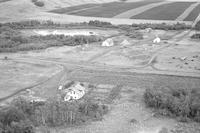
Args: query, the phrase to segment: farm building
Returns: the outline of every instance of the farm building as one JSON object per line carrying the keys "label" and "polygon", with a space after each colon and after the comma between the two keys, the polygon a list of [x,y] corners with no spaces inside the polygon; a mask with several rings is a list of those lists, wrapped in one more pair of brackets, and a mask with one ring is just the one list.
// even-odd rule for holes
{"label": "farm building", "polygon": [[108,47],[113,46],[114,46],[114,44],[113,39],[109,38],[105,40],[102,44],[102,46]]}
{"label": "farm building", "polygon": [[125,41],[124,39],[121,43],[122,46],[124,46],[130,45],[130,42],[125,39]]}
{"label": "farm building", "polygon": [[81,83],[78,83],[70,87],[66,90],[66,94],[64,98],[64,101],[77,100],[81,98],[85,95],[85,88],[81,85],[79,84]]}
{"label": "farm building", "polygon": [[160,43],[161,39],[157,36],[153,41],[153,43]]}

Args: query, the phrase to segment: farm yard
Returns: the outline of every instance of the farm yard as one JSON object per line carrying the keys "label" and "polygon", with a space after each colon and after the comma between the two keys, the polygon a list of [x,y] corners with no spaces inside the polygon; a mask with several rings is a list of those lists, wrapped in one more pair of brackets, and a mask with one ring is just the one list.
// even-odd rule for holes
{"label": "farm yard", "polygon": [[200,133],[200,44],[200,0],[93,0],[0,0],[0,83],[1,87],[0,92],[0,133]]}
{"label": "farm yard", "polygon": [[[30,39],[39,37],[39,39],[31,42],[32,46],[49,43],[52,39],[58,42],[62,42],[64,38],[68,39],[82,35],[74,40],[78,45],[66,44],[66,40],[63,41],[64,45],[49,46],[49,47],[36,50],[26,50],[10,53],[0,53],[1,71],[1,82],[2,90],[0,101],[1,107],[12,104],[17,108],[28,107],[30,106],[26,100],[37,101],[41,104],[32,109],[33,113],[31,116],[29,113],[24,116],[34,127],[36,133],[55,132],[61,133],[67,131],[70,133],[80,133],[85,132],[90,133],[109,132],[114,133],[123,131],[136,133],[145,132],[160,133],[163,129],[173,133],[180,130],[184,130],[188,133],[196,133],[200,130],[197,118],[194,122],[182,123],[181,121],[185,117],[177,118],[164,116],[150,108],[148,108],[144,102],[144,94],[148,93],[147,89],[157,89],[161,91],[160,87],[166,86],[173,89],[179,88],[188,90],[199,87],[200,83],[200,66],[199,62],[200,58],[200,47],[198,40],[190,38],[196,32],[183,26],[184,30],[168,30],[145,28],[140,29],[132,27],[127,28],[122,26],[121,28],[117,27],[105,22],[94,21],[87,24],[71,25],[67,28],[70,25],[62,25],[50,22],[46,23],[33,22],[20,24],[18,23],[4,24],[11,27],[4,31],[15,33],[16,31],[12,27],[18,27],[17,34]],[[70,91],[77,86],[83,88],[84,92],[81,98],[72,100]],[[101,37],[103,40],[91,42],[84,41],[85,36],[89,37],[92,36],[96,38]],[[104,25],[104,27],[95,27],[94,24],[99,26]],[[30,43],[26,42],[27,49]],[[65,101],[67,96],[70,101]],[[18,35],[17,39],[21,40]],[[37,126],[45,124],[45,126]],[[25,102],[28,105],[24,106]],[[151,92],[156,95],[157,93]]]}

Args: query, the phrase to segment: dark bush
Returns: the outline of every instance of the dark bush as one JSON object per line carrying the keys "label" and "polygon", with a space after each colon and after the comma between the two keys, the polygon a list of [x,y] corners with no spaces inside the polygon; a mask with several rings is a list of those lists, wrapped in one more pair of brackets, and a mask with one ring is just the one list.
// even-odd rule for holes
{"label": "dark bush", "polygon": [[139,32],[135,31],[131,31],[125,34],[125,35],[131,38],[139,39],[139,40],[143,39],[143,34]]}
{"label": "dark bush", "polygon": [[191,38],[194,39],[200,39],[200,34],[197,33],[197,34],[192,35]]}
{"label": "dark bush", "polygon": [[34,4],[39,7],[43,7],[44,6],[44,2],[40,1],[36,1]]}
{"label": "dark bush", "polygon": [[89,21],[88,25],[98,27],[102,27],[109,28],[116,27],[113,25],[109,22],[105,22],[97,20],[93,20],[95,21]]}
{"label": "dark bush", "polygon": [[4,125],[11,125],[12,122],[19,122],[23,120],[25,120],[25,113],[24,115],[23,111],[19,110],[15,107],[13,106],[9,106],[11,107],[5,108],[2,110],[1,109],[0,116],[0,122]]}
{"label": "dark bush", "polygon": [[162,112],[160,113],[166,115],[170,116],[174,116],[178,118],[179,120],[184,121],[188,120],[189,119],[199,122],[200,122],[200,89],[174,89],[167,87],[161,87],[159,88],[147,89],[144,95],[144,99],[147,106],[152,107]]}
{"label": "dark bush", "polygon": [[39,0],[30,0],[34,3],[38,1]]}
{"label": "dark bush", "polygon": [[11,126],[10,126],[13,132],[14,133],[35,133],[35,128],[31,123],[30,121],[21,121],[19,122],[15,122],[11,123]]}
{"label": "dark bush", "polygon": [[132,24],[132,27],[138,27],[140,29],[150,28],[154,29],[167,30],[178,30],[191,29],[191,26],[189,25],[187,25],[183,23],[178,23],[170,25],[165,23],[157,24],[146,23],[144,24]]}

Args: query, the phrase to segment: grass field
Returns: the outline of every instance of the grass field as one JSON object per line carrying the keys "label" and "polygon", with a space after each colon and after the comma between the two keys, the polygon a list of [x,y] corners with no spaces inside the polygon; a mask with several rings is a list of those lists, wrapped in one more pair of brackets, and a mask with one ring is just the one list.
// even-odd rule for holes
{"label": "grass field", "polygon": [[189,14],[190,15],[186,17],[185,20],[186,21],[193,21],[197,18],[200,13],[200,5],[199,5]]}
{"label": "grass field", "polygon": [[194,3],[192,2],[174,2],[176,3],[172,3],[156,7],[152,9],[146,11],[140,14],[136,15],[130,18],[135,19],[142,19],[159,20],[174,20],[179,16],[192,4]]}
{"label": "grass field", "polygon": [[[74,10],[68,10],[70,9],[69,7],[66,11],[66,14],[68,14],[82,16],[87,16],[100,17],[104,17],[108,18],[113,17],[128,10],[140,7],[141,6],[147,5],[158,1],[141,1],[139,2],[126,3],[120,2],[115,2],[103,4],[100,4],[99,7],[87,9],[88,10],[84,10],[76,12],[70,13],[72,11],[76,11]],[[95,6],[97,6],[96,4]]]}

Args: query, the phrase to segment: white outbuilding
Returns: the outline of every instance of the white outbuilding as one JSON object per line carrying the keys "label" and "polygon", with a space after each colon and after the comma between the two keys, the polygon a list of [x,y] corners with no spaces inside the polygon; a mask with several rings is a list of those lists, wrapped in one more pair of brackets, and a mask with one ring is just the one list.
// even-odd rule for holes
{"label": "white outbuilding", "polygon": [[123,46],[127,46],[130,45],[130,42],[125,39],[124,38],[123,42],[121,42],[122,47]]}
{"label": "white outbuilding", "polygon": [[160,43],[161,39],[157,36],[156,37],[153,41],[153,43]]}
{"label": "white outbuilding", "polygon": [[151,33],[152,32],[152,28],[147,28],[144,30],[148,33]]}
{"label": "white outbuilding", "polygon": [[109,38],[105,40],[102,44],[102,46],[107,47],[114,46],[114,44],[113,39]]}

